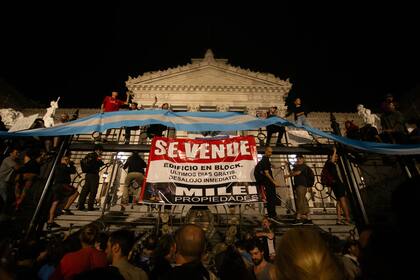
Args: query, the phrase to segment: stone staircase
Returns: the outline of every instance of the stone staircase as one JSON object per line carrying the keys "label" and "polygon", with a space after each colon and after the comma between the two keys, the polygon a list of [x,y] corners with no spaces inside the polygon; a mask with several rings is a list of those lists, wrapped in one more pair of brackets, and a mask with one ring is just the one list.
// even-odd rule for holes
{"label": "stone staircase", "polygon": [[[134,205],[132,210],[129,206],[124,212],[120,212],[120,206],[114,206],[102,216],[102,210],[92,211],[79,211],[72,208],[72,212],[76,215],[62,215],[56,218],[55,222],[62,227],[54,230],[57,232],[72,232],[76,231],[85,225],[95,222],[105,229],[113,230],[124,227],[132,229],[136,231],[151,231],[155,230],[162,225],[162,221],[159,217],[164,211],[168,212],[169,220],[167,224],[174,230],[183,224],[188,223],[186,215],[190,207],[188,206],[176,206],[170,210],[154,209],[146,205]],[[295,217],[282,207],[277,207],[277,212],[281,218],[281,224],[275,226],[276,235],[280,236],[286,231],[291,228],[298,227],[306,227],[310,226],[315,227],[342,240],[352,237],[358,238],[355,225],[336,225],[336,218],[335,209],[325,209],[327,210],[312,208],[312,216],[313,225],[291,225]],[[242,207],[236,206],[234,210],[227,207],[219,206],[212,206],[208,208],[213,213],[215,229],[218,233],[218,236],[222,237],[231,224],[237,224],[240,230],[255,230],[260,228],[261,214],[258,206],[254,207]]]}

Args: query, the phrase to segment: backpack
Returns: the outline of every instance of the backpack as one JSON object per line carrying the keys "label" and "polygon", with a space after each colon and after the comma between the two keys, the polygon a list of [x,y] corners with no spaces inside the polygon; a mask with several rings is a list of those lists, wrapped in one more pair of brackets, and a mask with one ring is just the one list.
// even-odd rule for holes
{"label": "backpack", "polygon": [[307,187],[309,188],[313,186],[315,182],[315,176],[313,170],[309,167],[307,167],[306,177],[307,183]]}
{"label": "backpack", "polygon": [[326,167],[324,166],[321,172],[321,183],[324,187],[325,186],[331,187],[333,182],[333,179],[331,175],[328,171]]}
{"label": "backpack", "polygon": [[93,168],[94,170],[94,165],[96,158],[94,154],[92,153],[88,154],[84,157],[84,158],[80,160],[80,165],[83,173],[87,173],[92,172]]}

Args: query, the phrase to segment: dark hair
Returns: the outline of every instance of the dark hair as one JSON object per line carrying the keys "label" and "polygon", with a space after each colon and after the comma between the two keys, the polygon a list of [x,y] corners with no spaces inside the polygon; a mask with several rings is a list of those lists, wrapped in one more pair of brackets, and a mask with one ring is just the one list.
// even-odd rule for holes
{"label": "dark hair", "polygon": [[94,146],[94,150],[99,150],[103,151],[103,149],[102,145],[97,144]]}
{"label": "dark hair", "polygon": [[112,245],[117,244],[120,246],[122,255],[124,256],[128,256],[135,242],[135,237],[133,231],[127,230],[119,230],[112,232],[109,237],[109,240]]}
{"label": "dark hair", "polygon": [[359,245],[358,241],[353,240],[349,240],[344,244],[343,248],[342,253],[345,254],[349,253],[349,249],[353,246],[359,246]]}
{"label": "dark hair", "polygon": [[100,250],[105,251],[106,247],[107,247],[107,243],[108,239],[109,238],[107,233],[103,232],[100,232],[98,235],[98,236],[95,242],[99,243],[99,246]]}
{"label": "dark hair", "polygon": [[169,234],[165,234],[167,235],[162,235],[159,239],[156,248],[153,253],[153,258],[156,259],[163,258],[170,253],[170,251],[172,247],[175,243],[175,240],[173,236]]}
{"label": "dark hair", "polygon": [[258,239],[254,238],[252,242],[250,244],[249,242],[248,251],[252,251],[255,247],[256,248],[261,252],[264,252],[265,251],[263,242]]}
{"label": "dark hair", "polygon": [[221,280],[228,279],[254,279],[251,272],[247,268],[244,261],[239,253],[233,246],[229,246],[226,250],[220,253],[215,256],[215,261],[218,274]]}
{"label": "dark hair", "polygon": [[85,244],[93,246],[95,243],[99,234],[99,228],[94,224],[89,224],[82,228],[82,229],[79,236],[80,241]]}

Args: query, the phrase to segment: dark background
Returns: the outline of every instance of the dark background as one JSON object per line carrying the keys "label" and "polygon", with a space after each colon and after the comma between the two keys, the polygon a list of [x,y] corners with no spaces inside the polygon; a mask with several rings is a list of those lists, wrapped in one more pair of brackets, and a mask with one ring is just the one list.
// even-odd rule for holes
{"label": "dark background", "polygon": [[295,6],[281,2],[271,5],[238,3],[242,10],[208,2],[203,6],[182,7],[176,10],[164,3],[151,7],[138,3],[119,1],[107,4],[99,2],[89,5],[71,2],[66,5],[17,3],[1,9],[0,24],[1,46],[0,81],[46,107],[50,100],[61,96],[60,107],[99,107],[103,97],[115,89],[122,93],[126,90],[124,85],[129,75],[135,77],[149,71],[161,70],[189,63],[191,58],[202,58],[207,48],[212,48],[216,58],[227,58],[230,64],[255,71],[272,73],[282,79],[290,78],[293,85],[291,96],[301,96],[311,111],[354,111],[357,104],[362,103],[376,111],[384,95],[391,92],[400,100],[418,96],[417,87],[420,83],[420,62],[419,25],[414,7],[400,5],[359,4],[337,5],[316,3]]}

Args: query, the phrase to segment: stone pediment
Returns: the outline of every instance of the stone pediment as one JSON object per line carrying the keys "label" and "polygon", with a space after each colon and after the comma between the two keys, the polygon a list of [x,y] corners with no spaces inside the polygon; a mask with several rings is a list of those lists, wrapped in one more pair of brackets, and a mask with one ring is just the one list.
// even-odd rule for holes
{"label": "stone pediment", "polygon": [[282,80],[271,74],[266,73],[254,72],[248,69],[244,69],[227,64],[227,60],[223,59],[214,59],[212,52],[209,49],[203,59],[191,59],[193,63],[162,71],[148,72],[135,78],[130,77],[126,84],[128,88],[140,86],[154,86],[175,85],[184,86],[188,85],[195,86],[249,86],[280,87],[290,89],[291,85],[289,81]]}

